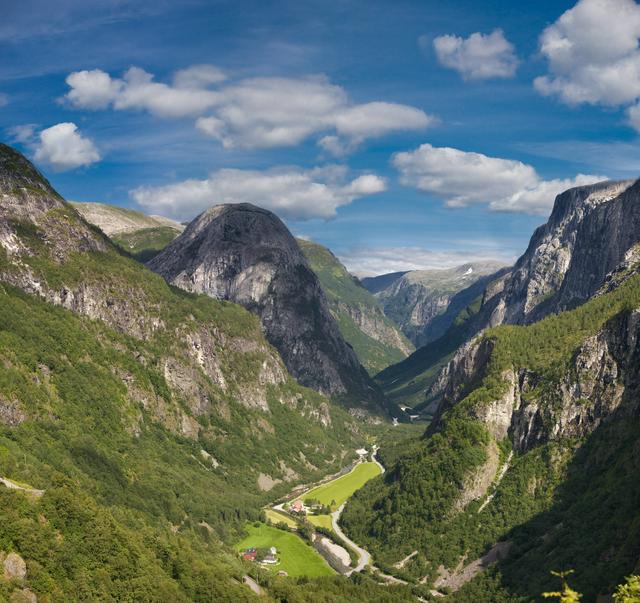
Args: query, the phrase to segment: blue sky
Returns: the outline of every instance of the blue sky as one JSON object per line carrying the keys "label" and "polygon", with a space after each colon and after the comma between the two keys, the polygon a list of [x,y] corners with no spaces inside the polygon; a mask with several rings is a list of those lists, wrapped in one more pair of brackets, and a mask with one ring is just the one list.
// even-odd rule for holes
{"label": "blue sky", "polygon": [[58,0],[54,15],[49,2],[26,0],[4,6],[0,34],[0,122],[2,139],[29,154],[65,198],[125,205],[186,220],[210,205],[225,201],[251,201],[275,210],[297,234],[330,246],[355,273],[368,274],[411,268],[446,266],[482,258],[513,259],[524,250],[534,228],[545,221],[556,193],[569,186],[607,178],[637,177],[640,165],[636,126],[640,129],[640,55],[640,8],[631,0],[519,3],[501,1],[441,3],[429,1],[237,2],[190,1]]}

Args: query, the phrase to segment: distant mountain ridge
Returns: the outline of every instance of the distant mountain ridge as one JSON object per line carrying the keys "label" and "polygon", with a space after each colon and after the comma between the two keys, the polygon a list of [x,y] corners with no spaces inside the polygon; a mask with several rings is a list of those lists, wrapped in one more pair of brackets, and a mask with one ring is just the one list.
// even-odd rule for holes
{"label": "distant mountain ridge", "polygon": [[387,273],[370,277],[363,277],[359,279],[363,287],[373,294],[375,294],[387,288],[395,282],[409,271],[397,271],[399,272]]}
{"label": "distant mountain ridge", "polygon": [[447,269],[419,270],[389,274],[361,280],[364,286],[373,293],[380,302],[387,316],[400,326],[403,332],[418,348],[440,337],[453,322],[460,311],[475,299],[497,272],[504,268],[504,264],[497,262],[473,262]]}
{"label": "distant mountain ridge", "polygon": [[87,221],[99,227],[114,242],[141,262],[148,261],[167,245],[184,230],[184,226],[176,221],[160,216],[147,215],[141,212],[126,208],[100,203],[92,202],[76,203],[72,204]]}
{"label": "distant mountain ridge", "polygon": [[97,202],[70,202],[87,221],[99,227],[103,232],[109,236],[123,234],[151,228],[168,227],[178,232],[184,231],[184,226],[178,222],[162,216],[150,215],[128,208]]}
{"label": "distant mountain ridge", "polygon": [[380,411],[383,397],[365,371],[352,348],[345,342],[329,309],[327,300],[316,275],[311,269],[298,244],[281,220],[273,213],[249,204],[215,205],[188,224],[186,230],[148,264],[150,268],[165,277],[168,282],[192,292],[204,293],[217,299],[233,301],[242,305],[260,317],[268,340],[278,349],[290,372],[303,384],[327,395],[344,397],[350,406]]}
{"label": "distant mountain ridge", "polygon": [[337,321],[344,338],[354,349],[362,363],[372,376],[389,365],[401,360],[414,350],[413,346],[390,319],[386,317],[377,300],[347,270],[330,250],[316,243],[298,239],[298,243],[314,271],[318,277],[328,300],[330,309]]}

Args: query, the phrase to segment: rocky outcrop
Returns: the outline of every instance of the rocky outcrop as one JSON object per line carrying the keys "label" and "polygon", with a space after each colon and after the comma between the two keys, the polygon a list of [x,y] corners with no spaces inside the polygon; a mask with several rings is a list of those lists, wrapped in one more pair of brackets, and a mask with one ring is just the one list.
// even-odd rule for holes
{"label": "rocky outcrop", "polygon": [[502,265],[495,262],[465,264],[451,269],[410,271],[405,273],[396,273],[396,278],[388,278],[394,275],[386,275],[362,280],[363,285],[373,293],[381,304],[386,315],[399,325],[406,336],[418,347],[422,346],[440,337],[454,321],[458,313],[480,296],[487,285],[501,275]]}
{"label": "rocky outcrop", "polygon": [[160,274],[169,282],[186,290],[206,294],[217,299],[235,301],[260,317],[266,337],[279,351],[288,369],[299,382],[324,394],[349,396],[353,403],[375,407],[380,395],[361,366],[353,350],[344,340],[329,310],[326,298],[316,277],[293,237],[282,222],[272,213],[248,204],[214,206],[196,218],[177,239],[149,263],[150,268]]}
{"label": "rocky outcrop", "polygon": [[8,580],[25,580],[27,573],[27,569],[26,564],[23,558],[15,552],[12,552],[6,555],[2,554],[2,562],[4,574],[4,578]]}
{"label": "rocky outcrop", "polygon": [[500,461],[498,448],[494,440],[491,440],[486,448],[486,461],[467,476],[466,477],[458,499],[455,502],[453,506],[453,514],[463,511],[470,502],[480,499],[485,496],[490,487],[494,481],[499,468]]}
{"label": "rocky outcrop", "polygon": [[[568,367],[556,378],[540,387],[544,377],[524,367],[515,366],[502,372],[503,394],[493,400],[475,403],[470,409],[471,416],[484,423],[496,442],[508,437],[516,451],[523,452],[548,441],[570,438],[581,438],[591,433],[603,422],[621,412],[634,414],[640,410],[638,395],[640,391],[640,309],[621,314],[610,321],[596,334],[585,339],[574,354]],[[492,340],[484,337],[478,337],[458,351],[435,387],[440,387],[440,403],[434,426],[438,424],[445,412],[463,399],[486,374],[491,355]]]}
{"label": "rocky outcrop", "polygon": [[22,406],[17,400],[6,400],[0,394],[0,423],[9,427],[16,427],[27,419],[27,415]]}

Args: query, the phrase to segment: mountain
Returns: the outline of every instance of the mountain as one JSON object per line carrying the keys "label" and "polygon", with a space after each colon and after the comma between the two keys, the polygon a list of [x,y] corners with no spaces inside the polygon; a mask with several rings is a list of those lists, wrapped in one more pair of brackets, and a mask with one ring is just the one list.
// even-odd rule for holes
{"label": "mountain", "polygon": [[485,295],[478,319],[478,328],[500,324],[528,324],[555,312],[573,308],[587,300],[599,290],[608,274],[636,253],[634,247],[640,238],[640,208],[638,202],[640,191],[640,181],[630,180],[619,182],[606,182],[569,189],[557,197],[549,221],[535,231],[527,249],[510,272],[504,275]]}
{"label": "mountain", "polygon": [[161,216],[150,216],[140,212],[125,208],[100,203],[90,202],[80,203],[76,202],[72,204],[86,221],[97,226],[117,244],[140,261],[148,261],[167,245],[184,230],[184,226],[177,222]]}
{"label": "mountain", "polygon": [[384,309],[385,314],[401,327],[403,333],[413,342],[416,347],[420,347],[442,336],[453,322],[460,311],[473,301],[483,291],[487,284],[504,266],[496,262],[470,263],[449,269],[427,270],[419,270],[389,274],[362,280],[362,285],[375,295]]}
{"label": "mountain", "polygon": [[375,294],[389,287],[397,280],[407,273],[409,271],[400,271],[398,272],[388,273],[371,277],[364,277],[360,279],[361,285],[371,293]]}
{"label": "mountain", "polygon": [[[240,306],[181,291],[122,252],[63,199],[22,155],[0,144],[0,484],[0,560],[19,577],[11,582],[0,577],[0,600],[89,601],[248,601],[256,599],[241,582],[245,569],[231,549],[246,521],[258,520],[263,505],[290,490],[292,480],[307,482],[343,467],[365,439],[362,425],[325,397],[300,385],[289,375],[277,351],[264,338],[258,319]],[[273,582],[265,587],[274,600],[279,589],[300,601],[305,590],[349,590],[351,584],[336,577],[322,585]],[[376,586],[366,583],[362,601]],[[357,592],[345,597],[359,601]]]}
{"label": "mountain", "polygon": [[321,285],[294,238],[279,218],[272,213],[249,204],[232,204],[215,206],[201,214],[188,225],[184,232],[150,262],[149,267],[171,283],[186,290],[206,294],[214,298],[236,302],[260,317],[267,339],[277,348],[290,372],[300,383],[329,396],[339,396],[352,408],[379,412],[382,396],[360,363],[353,349],[345,342],[333,317]]}
{"label": "mountain", "polygon": [[329,249],[315,243],[298,239],[298,243],[311,267],[317,276],[329,303],[330,310],[337,322],[344,339],[353,347],[360,361],[370,374],[375,374],[390,365],[400,361],[413,351],[413,347],[391,320],[385,316],[378,302],[345,268]]}
{"label": "mountain", "polygon": [[633,183],[610,183],[573,189],[558,196],[549,223],[536,231],[529,247],[512,272],[493,285],[467,320],[483,326],[489,317],[497,322],[520,322],[487,328],[457,349],[431,386],[434,420],[422,438],[381,452],[388,469],[384,478],[364,487],[350,502],[342,517],[351,537],[371,548],[375,556],[390,567],[411,553],[414,557],[401,570],[430,589],[452,592],[451,601],[534,601],[542,591],[554,590],[553,570],[575,569],[571,583],[591,601],[609,593],[627,575],[638,570],[640,531],[640,489],[636,476],[639,468],[640,412],[640,256],[637,251],[640,228],[636,218],[640,189]]}
{"label": "mountain", "polygon": [[414,406],[422,401],[428,404],[435,393],[424,394],[457,347],[481,330],[501,324],[529,324],[555,312],[573,308],[587,300],[601,288],[612,271],[634,261],[640,252],[636,246],[640,238],[639,181],[630,180],[621,182],[604,182],[570,189],[557,196],[549,221],[535,231],[527,249],[512,268],[494,275],[482,293],[459,314],[449,330],[440,338],[427,344],[399,364],[389,367],[375,378],[393,401]]}
{"label": "mountain", "polygon": [[[399,331],[392,321],[385,317],[378,303],[359,283],[327,248],[302,240],[297,240],[312,269],[320,280],[324,292],[329,302],[331,313],[337,321],[343,337],[354,349],[362,365],[373,375],[390,365],[400,361],[413,351],[413,346]],[[143,262],[150,260],[162,250],[184,230],[184,226],[167,218],[146,215],[140,212],[99,203],[73,203],[87,221],[97,226],[121,247]]]}

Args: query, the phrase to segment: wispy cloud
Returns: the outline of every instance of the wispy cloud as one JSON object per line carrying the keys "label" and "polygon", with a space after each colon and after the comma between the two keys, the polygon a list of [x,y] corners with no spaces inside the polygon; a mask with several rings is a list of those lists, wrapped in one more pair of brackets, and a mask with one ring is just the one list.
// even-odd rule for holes
{"label": "wispy cloud", "polygon": [[415,270],[452,268],[468,262],[497,262],[504,265],[509,265],[515,261],[515,257],[498,248],[488,250],[472,249],[464,251],[434,251],[419,247],[394,247],[390,248],[358,248],[339,254],[340,259],[351,273],[359,277],[372,276],[394,272]]}

